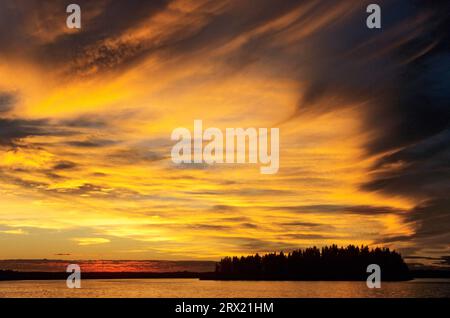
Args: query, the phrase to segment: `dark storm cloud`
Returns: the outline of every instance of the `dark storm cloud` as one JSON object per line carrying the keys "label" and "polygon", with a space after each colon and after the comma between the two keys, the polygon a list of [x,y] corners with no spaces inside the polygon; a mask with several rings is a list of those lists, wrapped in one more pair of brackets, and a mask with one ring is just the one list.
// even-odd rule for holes
{"label": "dark storm cloud", "polygon": [[231,223],[238,222],[236,223],[243,222],[250,222],[251,220],[251,219],[247,217],[243,217],[240,216],[236,217],[225,217],[217,219],[217,222],[221,223],[226,222],[233,222]]}
{"label": "dark storm cloud", "polygon": [[9,183],[14,184],[27,189],[44,189],[48,187],[49,185],[48,183],[35,181],[30,180],[12,175],[4,171],[0,170],[0,176],[3,181],[7,181]]}
{"label": "dark storm cloud", "polygon": [[246,222],[239,225],[240,226],[244,228],[251,229],[256,229],[260,227],[258,225],[253,223]]}
{"label": "dark storm cloud", "polygon": [[323,225],[319,223],[305,222],[287,222],[285,223],[280,223],[281,225],[292,226],[309,227],[317,227]]}
{"label": "dark storm cloud", "polygon": [[60,123],[68,127],[79,128],[104,128],[108,125],[107,123],[107,119],[104,119],[98,118],[92,115],[83,115],[85,116],[80,116],[76,118],[64,120]]}
{"label": "dark storm cloud", "polygon": [[220,204],[222,205],[214,205],[211,210],[213,211],[224,212],[236,211],[237,209],[236,207],[228,205]]}
{"label": "dark storm cloud", "polygon": [[336,228],[334,226],[327,224],[321,223],[305,222],[301,222],[294,221],[290,222],[286,222],[280,223],[277,224],[289,230],[298,228],[305,229],[313,230],[326,231],[334,231]]}
{"label": "dark storm cloud", "polygon": [[[289,12],[299,6],[304,1],[292,0],[281,1],[267,0],[260,0],[256,3],[251,1],[229,1],[228,9],[218,14],[206,24],[197,32],[178,41],[174,41],[165,47],[166,52],[172,54],[179,54],[184,51],[187,54],[197,54],[205,50],[221,46],[232,40],[238,35],[264,25],[268,22]],[[240,56],[231,59],[239,65],[243,65],[252,60],[245,57],[250,47],[247,47]],[[222,3],[227,3],[227,1],[222,1]]]}
{"label": "dark storm cloud", "polygon": [[450,241],[450,198],[446,197],[445,198],[433,199],[426,202],[414,208],[411,212],[407,214],[406,221],[413,223],[418,227],[414,235],[414,238],[429,242],[433,241],[433,249],[438,245],[447,246]]}
{"label": "dark storm cloud", "polygon": [[123,198],[134,200],[142,199],[146,199],[146,195],[142,195],[135,191],[124,188],[113,188],[97,184],[85,183],[79,186],[71,188],[50,188],[49,185],[40,187],[39,190],[44,192],[49,193],[57,195],[80,196],[102,198],[107,198],[111,200],[118,199],[125,199]]}
{"label": "dark storm cloud", "polygon": [[0,115],[3,117],[0,117],[0,146],[15,146],[17,142],[24,138],[32,136],[43,136],[48,135],[61,134],[61,131],[51,128],[48,120],[31,120],[16,118],[8,118],[4,117],[3,113],[6,113],[13,109],[17,100],[17,96],[14,94],[6,92],[0,92]]}
{"label": "dark storm cloud", "polygon": [[191,225],[185,226],[191,229],[198,230],[205,230],[224,231],[232,229],[232,227],[224,225],[205,224],[193,224],[195,225]]}
{"label": "dark storm cloud", "polygon": [[[387,238],[383,241],[413,241],[420,247],[445,248],[450,242],[450,202],[447,198],[450,191],[450,89],[449,17],[450,3],[442,1],[417,1],[414,5],[407,1],[383,2],[383,29],[378,32],[356,27],[361,22],[357,16],[326,30],[326,34],[317,33],[311,40],[323,50],[318,53],[310,67],[306,66],[307,86],[296,115],[301,116],[304,112],[319,113],[332,111],[353,101],[363,103],[363,126],[373,137],[365,146],[368,154],[379,154],[389,150],[394,151],[382,156],[372,169],[371,180],[362,186],[363,190],[383,192],[388,195],[401,195],[405,197],[425,200],[423,204],[404,214],[405,221],[415,226],[415,235]],[[396,212],[372,207],[348,207],[342,210],[348,213],[368,214]],[[315,209],[332,212],[342,208],[333,206],[303,208],[298,210],[310,211]],[[336,102],[318,103],[331,95]],[[422,22],[415,26],[414,17],[423,17]],[[392,32],[402,27],[404,32]]]}
{"label": "dark storm cloud", "polygon": [[[26,137],[41,136],[69,136],[82,134],[79,128],[93,128],[106,127],[106,123],[97,118],[89,119],[86,117],[81,117],[59,121],[52,121],[46,118],[38,119],[29,119],[17,117],[8,117],[8,112],[14,109],[17,103],[18,98],[17,94],[5,92],[0,92],[0,146],[17,147]],[[95,143],[95,145],[108,143],[106,140],[95,140],[93,141],[85,141],[90,145]],[[83,146],[89,146],[87,144]]]}
{"label": "dark storm cloud", "polygon": [[[218,190],[206,190],[186,191],[182,191],[183,193],[191,195],[206,196],[228,196],[232,195],[239,196],[266,196],[289,195],[293,195],[294,193],[293,191],[273,189],[265,189],[247,188],[236,190],[229,190],[226,192]],[[222,211],[227,209],[222,205]]]}
{"label": "dark storm cloud", "polygon": [[[323,213],[352,214],[372,216],[376,215],[393,214],[402,214],[406,212],[405,210],[384,206],[357,205],[353,206],[349,205],[301,205],[299,206],[282,206],[268,207],[265,209],[272,210],[276,210],[296,212],[300,214],[303,213]],[[302,224],[301,222],[298,224]]]}
{"label": "dark storm cloud", "polygon": [[[363,115],[364,129],[374,137],[365,145],[368,153],[372,154],[407,146],[439,134],[448,127],[450,116],[449,108],[450,94],[446,86],[450,81],[450,57],[448,53],[448,37],[445,32],[448,28],[448,19],[444,12],[448,12],[449,6],[443,2],[433,5],[420,1],[415,6],[409,1],[381,2],[383,17],[383,30],[370,30],[364,27],[364,13],[358,10],[348,17],[311,35],[307,40],[313,49],[312,63],[306,65],[301,58],[298,63],[299,79],[306,83],[306,88],[302,89],[302,96],[295,116],[301,116],[306,113],[318,113],[331,112],[354,103],[360,103]],[[421,24],[413,20],[428,15]]]}
{"label": "dark storm cloud", "polygon": [[[11,54],[15,50],[21,50],[33,55],[41,63],[49,65],[72,63],[75,68],[74,72],[82,72],[92,68],[105,69],[117,66],[135,58],[142,52],[141,44],[122,43],[112,46],[104,44],[104,40],[113,39],[155,14],[165,9],[170,2],[165,0],[101,0],[97,1],[81,0],[76,2],[82,9],[82,32],[62,32],[50,41],[40,39],[41,33],[51,33],[65,28],[67,14],[66,7],[73,2],[65,0],[51,1],[23,0],[5,0],[0,3],[0,40],[2,44],[0,54],[5,53]],[[31,32],[34,27],[39,27],[38,32]]]}
{"label": "dark storm cloud", "polygon": [[3,113],[5,113],[13,109],[14,105],[16,102],[16,97],[14,94],[6,92],[1,92],[0,90],[0,114]]}
{"label": "dark storm cloud", "polygon": [[382,157],[374,167],[373,180],[363,185],[363,189],[371,191],[380,191],[390,195],[399,195],[421,199],[425,201],[407,213],[405,221],[415,225],[416,231],[411,237],[403,238],[404,241],[414,241],[417,248],[446,249],[450,243],[450,201],[447,196],[450,191],[450,89],[450,39],[448,31],[450,27],[450,19],[448,13],[450,9],[449,3],[444,1],[428,2],[422,1],[418,9],[431,10],[432,14],[427,24],[431,27],[429,31],[416,39],[399,53],[407,54],[431,42],[437,43],[430,51],[404,66],[398,77],[398,83],[394,87],[396,91],[384,99],[386,108],[374,112],[371,117],[378,118],[378,136],[368,146],[368,150],[374,152],[387,149],[401,149]]}
{"label": "dark storm cloud", "polygon": [[138,163],[136,162],[149,163],[164,160],[169,158],[168,154],[167,156],[168,151],[162,150],[158,150],[154,147],[153,150],[149,150],[149,147],[128,147],[130,148],[119,149],[107,154],[108,159],[113,162],[121,164]]}
{"label": "dark storm cloud", "polygon": [[[83,135],[84,132],[80,130],[81,125],[86,129],[95,128],[94,123],[87,122],[78,122],[80,126],[75,126],[69,121],[56,122],[45,118],[41,119],[6,118],[4,117],[0,117],[0,146],[11,146],[15,147],[19,145],[24,138],[36,136],[70,136]],[[87,139],[67,142],[66,144],[75,147],[104,147],[116,144],[117,141],[105,139]],[[47,145],[46,143],[41,146]]]}
{"label": "dark storm cloud", "polygon": [[[14,146],[16,142],[23,138],[31,136],[39,136],[51,134],[52,132],[47,129],[48,125],[48,120],[36,120],[16,119],[0,117],[0,146]],[[0,115],[4,117],[3,113],[7,113],[14,108],[17,98],[15,94],[0,91]]]}
{"label": "dark storm cloud", "polygon": [[439,197],[446,197],[450,191],[450,128],[442,132],[415,144],[411,145],[391,154],[382,157],[373,168],[373,180],[363,185],[362,188],[369,191],[382,191],[386,193],[397,194],[405,196],[413,196],[424,199]]}
{"label": "dark storm cloud", "polygon": [[68,133],[56,128],[51,126],[47,120],[34,120],[18,119],[0,118],[0,145],[7,146],[14,146],[22,139],[27,137],[36,136],[46,136],[65,135]]}
{"label": "dark storm cloud", "polygon": [[379,241],[378,243],[392,243],[405,242],[414,243],[414,247],[411,253],[415,253],[423,249],[446,250],[450,241],[450,199],[446,197],[444,198],[435,198],[427,201],[417,206],[404,215],[404,221],[408,224],[414,226],[415,232],[410,235],[406,235],[386,237]]}
{"label": "dark storm cloud", "polygon": [[[368,155],[390,153],[381,157],[378,163],[373,167],[370,181],[361,187],[365,190],[425,199],[440,197],[449,192],[450,90],[449,14],[450,4],[445,1],[381,1],[383,26],[381,30],[370,30],[365,25],[367,1],[356,1],[348,9],[346,15],[338,16],[297,42],[289,42],[287,47],[277,39],[301,31],[312,21],[316,21],[346,2],[317,1],[307,10],[305,1],[289,2],[279,9],[270,1],[261,2],[258,12],[250,12],[251,5],[244,4],[234,5],[231,10],[222,13],[194,35],[185,39],[172,47],[173,52],[194,52],[217,46],[230,40],[237,35],[256,28],[295,8],[304,6],[307,14],[294,21],[285,29],[269,29],[250,38],[229,57],[241,68],[256,61],[266,61],[298,79],[303,85],[297,111],[292,117],[330,112],[349,105],[357,104],[363,116],[362,125],[371,139],[364,145]],[[365,214],[398,212],[370,207],[347,207],[344,212]],[[335,210],[333,206],[321,207],[327,211]],[[225,23],[231,23],[227,29]]]}
{"label": "dark storm cloud", "polygon": [[[450,3],[446,1],[381,1],[383,26],[381,30],[370,30],[365,27],[365,8],[368,2],[354,2],[354,10],[316,30],[301,41],[280,48],[290,52],[285,63],[281,62],[266,43],[268,39],[276,40],[278,35],[269,32],[252,39],[251,53],[263,60],[270,60],[282,70],[294,75],[303,86],[297,110],[292,117],[329,113],[350,105],[356,106],[362,115],[362,127],[370,138],[364,146],[368,155],[378,155],[380,159],[372,168],[369,181],[361,186],[363,190],[381,192],[387,195],[401,196],[425,202],[407,213],[386,208],[364,206],[348,207],[329,205],[302,207],[287,207],[290,211],[362,214],[366,215],[400,213],[405,216],[405,221],[417,227],[414,236],[385,238],[390,241],[413,240],[418,246],[443,248],[450,243],[450,221],[448,217],[450,203],[447,198],[450,191],[450,35]],[[313,9],[307,19],[316,19],[340,4],[327,2],[328,8],[319,13]],[[239,54],[245,56],[247,48],[243,46]],[[302,26],[302,18],[293,25]],[[297,27],[291,26],[291,30],[294,34]],[[289,64],[291,68],[282,68]]]}
{"label": "dark storm cloud", "polygon": [[[200,19],[208,18],[208,22],[192,33],[183,29],[176,32],[170,37],[151,42],[144,39],[138,40],[128,39],[123,41],[118,37],[152,16],[164,11],[172,1],[168,0],[132,0],[128,1],[112,0],[89,1],[81,0],[77,2],[82,9],[82,29],[78,32],[62,32],[49,41],[38,38],[41,33],[50,33],[54,30],[64,30],[66,16],[65,7],[72,2],[64,0],[54,1],[21,0],[17,1],[7,0],[0,3],[0,19],[6,28],[0,30],[12,29],[12,32],[0,32],[0,40],[5,43],[0,49],[0,53],[13,53],[18,49],[25,51],[28,56],[32,56],[41,64],[53,67],[63,67],[70,64],[67,74],[87,75],[110,70],[120,70],[150,54],[163,54],[167,59],[198,54],[228,43],[238,35],[262,26],[271,21],[288,13],[305,2],[294,0],[279,1],[269,0],[259,0],[257,6],[253,2],[220,0],[216,2],[208,2],[199,7],[198,12],[205,10],[208,14],[201,14]],[[258,55],[248,53],[262,48],[256,39],[254,45],[246,44],[245,49],[225,59],[230,68],[236,69],[258,59]],[[326,3],[317,6],[316,11],[320,12],[326,8]],[[215,6],[226,8],[217,13],[210,9]],[[40,32],[29,32],[36,24],[40,26]]]}
{"label": "dark storm cloud", "polygon": [[237,251],[242,251],[250,253],[261,252],[286,251],[298,249],[298,244],[292,244],[281,241],[273,240],[264,240],[248,237],[221,237],[219,236],[214,238],[227,243],[231,243]]}
{"label": "dark storm cloud", "polygon": [[109,146],[113,145],[117,143],[118,142],[114,140],[102,139],[87,139],[89,140],[77,141],[70,141],[65,143],[65,144],[73,147],[90,148],[100,148]]}
{"label": "dark storm cloud", "polygon": [[73,162],[69,161],[60,161],[62,162],[58,162],[55,166],[54,164],[53,169],[58,170],[69,170],[74,168],[77,167],[77,164]]}
{"label": "dark storm cloud", "polygon": [[324,235],[319,234],[299,233],[295,233],[293,234],[285,234],[281,236],[280,235],[280,239],[285,240],[290,240],[294,239],[299,240],[307,240],[322,239],[320,240],[327,239],[336,239],[336,237],[331,237]]}

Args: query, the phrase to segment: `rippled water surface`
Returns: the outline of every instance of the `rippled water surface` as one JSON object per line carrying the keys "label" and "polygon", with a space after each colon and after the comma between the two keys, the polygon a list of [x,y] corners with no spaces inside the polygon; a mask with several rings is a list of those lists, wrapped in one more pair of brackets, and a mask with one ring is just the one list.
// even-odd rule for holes
{"label": "rippled water surface", "polygon": [[243,281],[203,281],[195,279],[123,279],[111,280],[106,279],[102,280],[82,280],[82,289],[68,289],[64,281],[28,281],[0,282],[0,297],[88,297],[93,298],[116,297],[234,297],[247,297],[251,298],[260,297],[305,297],[309,298],[322,297],[428,297],[450,297],[450,279],[418,279],[406,282],[383,282],[380,289],[367,289],[365,282],[308,282],[286,281],[259,281],[255,282]]}

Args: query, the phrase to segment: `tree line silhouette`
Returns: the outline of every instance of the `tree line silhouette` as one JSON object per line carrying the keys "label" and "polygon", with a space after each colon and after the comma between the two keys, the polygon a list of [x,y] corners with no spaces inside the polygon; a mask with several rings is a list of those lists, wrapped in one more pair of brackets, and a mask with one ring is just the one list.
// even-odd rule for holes
{"label": "tree line silhouette", "polygon": [[314,247],[296,250],[286,254],[282,252],[278,253],[271,253],[260,256],[259,254],[243,257],[226,257],[216,264],[215,273],[210,277],[204,277],[208,279],[239,280],[366,280],[369,275],[366,268],[370,264],[378,264],[381,269],[381,279],[385,281],[395,281],[412,279],[408,269],[400,254],[387,248],[379,248],[371,249],[367,246],[360,247],[352,245],[345,247],[334,245],[321,248]]}

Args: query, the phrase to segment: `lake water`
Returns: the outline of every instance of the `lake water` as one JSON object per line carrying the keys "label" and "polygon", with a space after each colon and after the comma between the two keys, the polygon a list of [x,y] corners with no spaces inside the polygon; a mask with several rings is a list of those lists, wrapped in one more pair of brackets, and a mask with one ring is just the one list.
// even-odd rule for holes
{"label": "lake water", "polygon": [[64,281],[10,281],[0,282],[0,297],[46,297],[50,298],[61,297],[80,297],[97,298],[120,297],[155,298],[159,297],[182,298],[204,298],[208,297],[215,298],[229,298],[240,297],[247,298],[268,297],[295,298],[299,297],[306,298],[348,297],[352,298],[369,297],[450,297],[450,279],[417,279],[406,282],[382,282],[381,289],[367,289],[365,282],[332,282],[320,281],[314,282],[276,281],[203,281],[196,279],[119,279],[111,280],[106,279],[102,280],[82,280],[82,289],[68,289]]}

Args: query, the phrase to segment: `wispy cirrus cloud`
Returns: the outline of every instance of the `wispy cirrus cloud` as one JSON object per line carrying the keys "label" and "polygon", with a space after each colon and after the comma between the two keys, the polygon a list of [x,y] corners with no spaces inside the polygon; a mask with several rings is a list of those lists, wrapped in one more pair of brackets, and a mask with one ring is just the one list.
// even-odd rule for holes
{"label": "wispy cirrus cloud", "polygon": [[[219,257],[209,246],[218,246],[221,254],[294,249],[300,245],[334,243],[385,244],[414,254],[448,255],[448,186],[449,96],[448,3],[442,2],[379,1],[383,11],[383,30],[368,30],[364,24],[366,1],[258,1],[258,11],[253,3],[238,1],[81,1],[84,27],[78,31],[65,29],[65,1],[6,1],[0,3],[0,73],[0,131],[1,217],[13,225],[47,225],[43,240],[54,235],[47,229],[61,226],[68,249],[59,246],[46,254],[89,246],[85,253],[96,249],[95,238],[110,240],[100,246],[111,254],[128,244],[142,250],[133,257]],[[281,165],[279,174],[270,178],[255,175],[251,166],[175,166],[169,161],[171,129],[190,125],[197,117],[214,127],[282,127]],[[74,234],[69,231],[81,222],[91,231]],[[22,246],[34,246],[23,234]],[[71,217],[62,216],[60,211],[68,211]]]}

